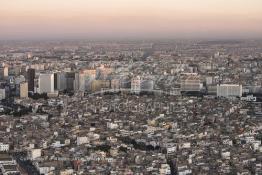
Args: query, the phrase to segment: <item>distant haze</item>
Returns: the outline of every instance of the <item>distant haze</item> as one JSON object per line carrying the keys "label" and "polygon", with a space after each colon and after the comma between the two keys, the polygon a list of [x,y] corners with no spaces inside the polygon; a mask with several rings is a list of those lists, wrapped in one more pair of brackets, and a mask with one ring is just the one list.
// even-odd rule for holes
{"label": "distant haze", "polygon": [[0,0],[0,40],[13,39],[77,39],[81,38],[85,39],[120,38],[189,38],[221,38],[226,39],[241,38],[262,38],[262,0]]}

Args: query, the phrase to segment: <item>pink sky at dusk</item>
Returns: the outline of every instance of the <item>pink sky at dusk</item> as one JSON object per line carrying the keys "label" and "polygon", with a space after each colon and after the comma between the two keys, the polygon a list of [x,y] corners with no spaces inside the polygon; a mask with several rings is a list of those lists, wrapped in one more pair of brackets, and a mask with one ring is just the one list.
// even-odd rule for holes
{"label": "pink sky at dusk", "polygon": [[162,0],[0,0],[0,39],[53,39],[94,38],[190,38],[262,38],[262,0]]}

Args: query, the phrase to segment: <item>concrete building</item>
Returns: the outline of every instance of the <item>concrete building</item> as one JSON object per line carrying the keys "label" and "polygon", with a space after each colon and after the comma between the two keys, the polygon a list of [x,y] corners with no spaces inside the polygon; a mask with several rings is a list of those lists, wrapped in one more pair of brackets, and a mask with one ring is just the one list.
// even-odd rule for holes
{"label": "concrete building", "polygon": [[77,89],[77,85],[78,77],[77,79],[78,75],[74,72],[66,72],[66,90],[70,91],[79,90]]}
{"label": "concrete building", "polygon": [[[0,153],[0,173],[3,175],[17,175],[22,173],[19,171],[18,166],[16,162],[9,154],[5,153]],[[0,144],[1,146],[1,142]]]}
{"label": "concrete building", "polygon": [[8,67],[0,67],[0,80],[2,80],[8,77]]}
{"label": "concrete building", "polygon": [[111,88],[116,90],[119,89],[120,89],[120,80],[118,79],[112,79],[111,82]]}
{"label": "concrete building", "polygon": [[141,90],[144,91],[152,91],[154,88],[154,81],[152,80],[142,80],[141,85]]}
{"label": "concrete building", "polygon": [[35,160],[37,158],[41,157],[41,149],[32,149],[28,151],[28,156],[30,160]]}
{"label": "concrete building", "polygon": [[98,79],[103,79],[103,80],[107,78],[112,72],[112,68],[108,67],[106,67],[103,65],[101,65],[98,69],[97,67],[96,76]]}
{"label": "concrete building", "polygon": [[28,83],[26,82],[21,82],[19,86],[19,92],[20,98],[28,98]]}
{"label": "concrete building", "polygon": [[6,97],[5,88],[1,89],[0,90],[0,100],[7,98]]}
{"label": "concrete building", "polygon": [[0,143],[0,152],[4,152],[9,151],[9,144]]}
{"label": "concrete building", "polygon": [[120,78],[120,88],[126,89],[130,89],[131,87],[131,79],[129,77],[125,76],[124,76]]}
{"label": "concrete building", "polygon": [[94,69],[87,69],[85,70],[81,70],[79,73],[79,90],[82,91],[90,90],[91,88],[91,83],[96,77],[96,70]]}
{"label": "concrete building", "polygon": [[66,90],[71,91],[77,91],[79,88],[79,77],[78,73],[74,72],[58,72],[54,74],[54,80],[55,90],[62,91]]}
{"label": "concrete building", "polygon": [[232,84],[219,84],[221,85],[217,85],[217,96],[220,97],[241,97],[242,95],[242,85]]}
{"label": "concrete building", "polygon": [[94,80],[93,82],[92,80],[91,87],[91,91],[93,92],[97,92],[103,90],[101,89],[106,89],[110,88],[110,81],[108,80]]}
{"label": "concrete building", "polygon": [[132,78],[131,83],[131,92],[138,93],[140,93],[141,89],[141,83],[142,81],[140,76],[135,76],[137,77]]}
{"label": "concrete building", "polygon": [[53,93],[54,91],[54,74],[52,73],[43,73],[45,74],[40,74],[39,77],[39,91],[40,95],[42,93]]}
{"label": "concrete building", "polygon": [[64,72],[59,72],[54,75],[56,75],[56,79],[55,84],[58,86],[56,87],[58,91],[62,91],[66,89],[66,73]]}
{"label": "concrete building", "polygon": [[15,79],[14,80],[16,85],[18,85],[23,82],[25,82],[26,79],[25,78],[23,75],[22,75],[15,77]]}
{"label": "concrete building", "polygon": [[181,79],[181,91],[184,92],[197,92],[201,90],[201,84],[200,77],[197,75],[192,74],[191,76],[191,74],[189,75],[183,76]]}

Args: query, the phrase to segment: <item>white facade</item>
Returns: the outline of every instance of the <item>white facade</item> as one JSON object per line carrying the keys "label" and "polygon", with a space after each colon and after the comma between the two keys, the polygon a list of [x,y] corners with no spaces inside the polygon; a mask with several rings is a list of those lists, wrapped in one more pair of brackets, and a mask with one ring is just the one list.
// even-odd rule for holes
{"label": "white facade", "polygon": [[77,137],[77,145],[80,145],[84,144],[89,143],[89,141],[88,137]]}
{"label": "white facade", "polygon": [[217,85],[217,96],[220,97],[241,97],[242,95],[242,85],[230,84],[220,84],[222,85]]}
{"label": "white facade", "polygon": [[112,129],[117,129],[118,128],[118,124],[114,123],[112,123],[108,122],[107,124],[107,128]]}
{"label": "white facade", "polygon": [[38,158],[41,157],[41,149],[31,149],[29,152],[28,157],[29,155],[29,159],[33,160]]}
{"label": "white facade", "polygon": [[52,73],[47,73],[45,74],[40,74],[39,77],[39,91],[40,95],[42,93],[54,93],[54,74]]}
{"label": "white facade", "polygon": [[0,152],[10,151],[9,150],[9,144],[6,144],[0,143]]}
{"label": "white facade", "polygon": [[161,164],[161,168],[159,170],[159,174],[162,175],[166,175],[171,174],[171,170],[169,165],[167,164]]}

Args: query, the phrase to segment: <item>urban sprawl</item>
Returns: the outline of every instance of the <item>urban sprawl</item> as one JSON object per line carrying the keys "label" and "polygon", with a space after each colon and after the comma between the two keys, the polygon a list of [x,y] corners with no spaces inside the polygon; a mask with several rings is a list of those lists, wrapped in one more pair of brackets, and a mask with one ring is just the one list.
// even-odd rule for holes
{"label": "urban sprawl", "polygon": [[60,41],[10,41],[0,43],[0,174],[5,175],[21,174],[36,175],[137,175],[171,175],[207,174],[257,175],[262,174],[262,124],[262,41],[202,41],[179,40],[175,41]]}

